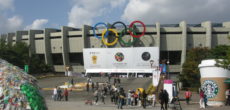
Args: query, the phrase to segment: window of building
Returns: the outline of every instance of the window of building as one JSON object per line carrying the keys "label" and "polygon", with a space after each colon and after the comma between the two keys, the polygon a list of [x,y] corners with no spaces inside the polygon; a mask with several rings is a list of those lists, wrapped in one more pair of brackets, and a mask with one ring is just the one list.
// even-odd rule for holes
{"label": "window of building", "polygon": [[58,54],[52,54],[52,57],[53,65],[63,65],[63,58],[61,53],[56,53]]}
{"label": "window of building", "polygon": [[83,58],[83,53],[82,52],[80,53],[69,53],[69,56],[70,64],[77,65],[84,65]]}
{"label": "window of building", "polygon": [[181,51],[160,51],[160,61],[167,60],[169,59],[169,64],[172,65],[180,65],[181,61]]}

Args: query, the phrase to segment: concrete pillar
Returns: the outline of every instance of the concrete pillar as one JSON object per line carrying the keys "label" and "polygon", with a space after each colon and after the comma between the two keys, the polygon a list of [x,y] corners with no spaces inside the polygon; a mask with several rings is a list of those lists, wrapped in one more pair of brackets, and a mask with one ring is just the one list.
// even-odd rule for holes
{"label": "concrete pillar", "polygon": [[16,31],[16,42],[20,42],[22,38],[22,35],[28,35],[28,31]]}
{"label": "concrete pillar", "polygon": [[12,45],[13,40],[13,36],[15,36],[15,33],[8,33],[6,41],[7,41],[7,44]]}
{"label": "concrete pillar", "polygon": [[68,31],[74,30],[75,29],[70,27],[64,26],[61,27],[62,37],[61,35],[62,43],[62,52],[63,62],[64,66],[69,65],[70,65],[69,60],[69,46],[68,35]]}
{"label": "concrete pillar", "polygon": [[[223,27],[228,28],[230,28],[230,22],[224,22],[222,23]],[[230,32],[229,30],[228,36],[230,36]]]}
{"label": "concrete pillar", "polygon": [[212,38],[212,25],[210,21],[205,21],[207,22],[203,22],[201,23],[202,27],[204,27],[206,30],[206,40],[205,47],[212,48],[211,46]]}
{"label": "concrete pillar", "polygon": [[91,32],[89,31],[93,28],[92,27],[87,25],[83,25],[82,30],[82,38],[83,44],[83,48],[90,48],[90,41],[89,43],[90,39],[90,36],[86,36]]}
{"label": "concrete pillar", "polygon": [[53,65],[52,58],[51,48],[50,33],[53,32],[57,32],[57,29],[53,29],[47,28],[44,30],[44,37],[45,51],[45,60],[46,64],[51,65]]}
{"label": "concrete pillar", "polygon": [[230,28],[230,22],[224,22],[222,23],[223,27],[228,28]]}
{"label": "concrete pillar", "polygon": [[179,25],[182,30],[182,36],[181,34],[182,39],[181,37],[182,41],[180,42],[182,42],[182,46],[181,59],[181,67],[185,61],[186,57],[187,43],[187,25],[186,21],[182,21],[182,23],[181,21]]}
{"label": "concrete pillar", "polygon": [[157,37],[156,44],[159,48],[159,52],[160,50],[160,23],[158,21],[156,24],[156,35]]}
{"label": "concrete pillar", "polygon": [[35,48],[35,34],[42,34],[43,32],[43,30],[29,30],[28,32],[29,38],[28,36],[29,44],[29,53],[30,57],[31,55],[36,53]]}

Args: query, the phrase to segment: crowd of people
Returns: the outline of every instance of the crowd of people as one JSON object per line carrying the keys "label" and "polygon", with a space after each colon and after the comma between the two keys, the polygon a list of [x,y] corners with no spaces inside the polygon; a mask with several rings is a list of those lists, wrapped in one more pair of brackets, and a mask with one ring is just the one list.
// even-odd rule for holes
{"label": "crowd of people", "polygon": [[[161,110],[167,110],[168,108],[169,99],[169,95],[167,91],[162,89],[159,94],[155,92],[148,94],[146,92],[143,88],[138,88],[133,90],[129,90],[126,92],[124,88],[120,86],[121,80],[119,77],[108,77],[108,81],[106,82],[101,83],[97,82],[93,82],[91,77],[87,77],[86,87],[86,91],[88,92],[92,92],[93,97],[93,104],[98,105],[100,100],[102,104],[105,104],[105,98],[110,98],[111,103],[117,106],[118,109],[123,109],[123,106],[131,107],[132,106],[137,106],[141,107],[146,108],[146,106],[150,106],[155,107],[157,101],[156,96],[157,94],[158,96],[158,101],[161,106]],[[53,96],[54,101],[59,101],[63,100],[68,101],[68,97],[69,93],[66,87],[63,91],[60,87],[55,87],[53,91]],[[207,106],[208,98],[203,89],[200,89],[199,92],[200,99],[199,104],[200,104],[200,108],[206,108]],[[187,105],[189,105],[192,96],[192,92],[188,89],[187,88],[184,94],[185,100]],[[230,105],[230,90],[229,88],[226,92],[226,104],[224,105]],[[73,79],[71,79],[70,84],[73,84]],[[113,82],[111,82],[111,79],[113,79]]]}
{"label": "crowd of people", "polygon": [[[114,82],[110,83],[111,78],[108,78],[108,81],[103,83],[95,82],[92,81],[91,77],[89,77],[87,78],[86,91],[88,92],[92,91],[94,97],[93,104],[98,105],[100,101],[103,104],[105,104],[105,97],[110,98],[111,103],[117,106],[118,109],[123,109],[124,104],[125,105],[129,107],[133,106],[137,106],[141,107],[146,108],[146,106],[151,106],[155,107],[156,101],[156,92],[155,92],[148,94],[146,92],[143,88],[138,88],[133,90],[129,90],[126,92],[124,88],[120,86],[121,81],[119,77],[113,77],[113,81]],[[164,107],[163,106],[164,110],[167,110],[168,102],[169,98],[168,94],[166,90],[165,89],[163,94],[160,93],[160,95],[159,100],[163,102],[164,102],[165,106]]]}
{"label": "crowd of people", "polygon": [[65,101],[68,101],[69,92],[66,87],[63,92],[61,88],[56,86],[53,91],[53,95],[52,96],[55,102],[56,101],[60,101],[64,98]]}

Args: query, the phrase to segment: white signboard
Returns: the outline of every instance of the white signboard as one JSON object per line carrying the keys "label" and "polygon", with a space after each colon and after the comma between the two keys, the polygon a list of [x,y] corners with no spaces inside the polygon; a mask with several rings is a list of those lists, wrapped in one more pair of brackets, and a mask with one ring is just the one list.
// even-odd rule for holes
{"label": "white signboard", "polygon": [[141,72],[152,73],[152,70],[157,68],[159,64],[159,48],[157,47],[140,47],[136,48],[95,48],[83,49],[84,59],[84,66],[86,70],[86,72],[90,73],[97,72]]}
{"label": "white signboard", "polygon": [[168,93],[169,97],[169,102],[171,102],[173,98],[173,84],[166,84],[168,83],[164,84],[164,91],[165,89]]}

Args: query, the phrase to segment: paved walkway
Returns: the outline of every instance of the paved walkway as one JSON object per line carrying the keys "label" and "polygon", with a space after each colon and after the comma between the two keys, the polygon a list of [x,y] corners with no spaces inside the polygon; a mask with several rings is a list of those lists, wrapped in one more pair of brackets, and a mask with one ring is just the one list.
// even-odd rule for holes
{"label": "paved walkway", "polygon": [[[42,93],[45,98],[47,105],[49,110],[117,110],[117,108],[113,103],[112,105],[109,98],[111,98],[108,96],[105,101],[106,104],[92,105],[85,105],[84,101],[88,99],[92,100],[93,98],[93,94],[92,92],[80,91],[74,91],[70,92],[69,100],[68,102],[64,101],[53,101],[51,97],[53,91],[49,90],[42,90]],[[66,77],[55,77],[57,78],[52,78],[42,79],[37,82],[39,82],[39,86],[43,88],[51,88],[57,86],[55,85],[60,85],[64,83],[67,79]],[[199,108],[198,100],[199,102],[199,96],[197,93],[193,93],[193,94],[190,105],[186,105],[184,101],[181,102],[182,110],[203,110]],[[223,106],[221,107],[208,107],[204,110],[230,110],[230,106]],[[136,106],[132,107],[124,106],[124,110],[145,110],[141,107]],[[145,109],[150,110],[160,110],[160,106],[158,102],[156,106],[157,107],[151,107],[149,106]],[[183,94],[185,93],[181,91],[179,97],[182,98],[183,98]],[[86,80],[85,79],[78,79],[77,82],[81,82]],[[170,105],[170,106],[168,110],[172,110],[173,105]],[[141,80],[140,81],[136,80],[136,82],[135,81],[131,83],[133,83],[139,83]],[[125,85],[128,86],[128,85],[129,84]]]}

